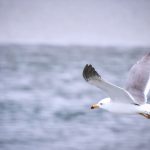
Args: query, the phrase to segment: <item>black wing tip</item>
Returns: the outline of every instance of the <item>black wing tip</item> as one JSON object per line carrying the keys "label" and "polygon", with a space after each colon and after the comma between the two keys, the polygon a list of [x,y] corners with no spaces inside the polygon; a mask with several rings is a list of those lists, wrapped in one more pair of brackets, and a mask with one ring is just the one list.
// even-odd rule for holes
{"label": "black wing tip", "polygon": [[88,81],[90,77],[91,77],[95,76],[100,77],[100,76],[96,71],[94,67],[90,64],[86,64],[83,70],[83,76],[86,81]]}

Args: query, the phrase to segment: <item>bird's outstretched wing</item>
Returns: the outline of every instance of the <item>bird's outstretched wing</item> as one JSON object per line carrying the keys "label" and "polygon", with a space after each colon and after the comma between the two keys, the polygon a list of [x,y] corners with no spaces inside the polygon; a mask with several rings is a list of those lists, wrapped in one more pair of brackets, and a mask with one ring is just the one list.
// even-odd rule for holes
{"label": "bird's outstretched wing", "polygon": [[147,99],[147,95],[150,89],[150,53],[148,53],[133,66],[130,71],[129,74],[127,82],[127,84],[126,88],[129,93],[133,96],[137,104],[141,104],[146,103]]}
{"label": "bird's outstretched wing", "polygon": [[108,82],[104,81],[94,68],[93,69],[92,65],[86,65],[83,71],[83,76],[86,81],[91,84],[94,85],[102,90],[107,94],[109,95],[112,101],[120,102],[129,103],[133,103],[133,99],[131,95],[125,90],[119,87]]}

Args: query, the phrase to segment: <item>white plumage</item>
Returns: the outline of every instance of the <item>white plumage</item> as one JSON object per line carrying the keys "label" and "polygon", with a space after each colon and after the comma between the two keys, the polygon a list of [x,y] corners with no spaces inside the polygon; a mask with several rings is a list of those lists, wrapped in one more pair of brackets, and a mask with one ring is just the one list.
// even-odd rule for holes
{"label": "white plumage", "polygon": [[93,65],[86,65],[83,71],[83,76],[86,81],[91,84],[94,85],[99,88],[103,91],[108,94],[109,98],[106,98],[91,106],[93,107],[90,108],[102,108],[111,112],[119,113],[134,114],[139,114],[145,116],[146,118],[150,118],[150,104],[147,104],[147,95],[150,89],[150,53],[148,53],[132,67],[130,71],[128,76],[126,89],[117,86],[102,79],[100,75],[95,70],[92,66]]}

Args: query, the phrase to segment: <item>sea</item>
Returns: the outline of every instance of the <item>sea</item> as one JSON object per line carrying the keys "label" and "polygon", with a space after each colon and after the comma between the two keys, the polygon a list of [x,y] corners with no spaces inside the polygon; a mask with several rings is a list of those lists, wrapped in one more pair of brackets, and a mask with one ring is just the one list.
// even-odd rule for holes
{"label": "sea", "polygon": [[79,46],[35,45],[24,45],[10,44],[8,45],[0,45],[0,150],[150,150],[150,120],[138,115],[131,115],[113,114],[100,109],[94,110],[89,109],[91,105],[108,96],[99,89],[87,83],[83,78],[82,73],[83,69],[86,64],[92,64],[104,79],[124,88],[128,76],[128,72],[132,65],[147,52],[150,52],[150,48],[136,47],[109,47]]}

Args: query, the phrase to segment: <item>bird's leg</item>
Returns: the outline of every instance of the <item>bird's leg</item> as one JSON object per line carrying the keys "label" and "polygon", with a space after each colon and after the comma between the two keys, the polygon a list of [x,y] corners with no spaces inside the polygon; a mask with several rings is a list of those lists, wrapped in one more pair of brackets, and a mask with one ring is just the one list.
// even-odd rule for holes
{"label": "bird's leg", "polygon": [[141,115],[147,118],[148,119],[150,119],[150,114],[138,113]]}

